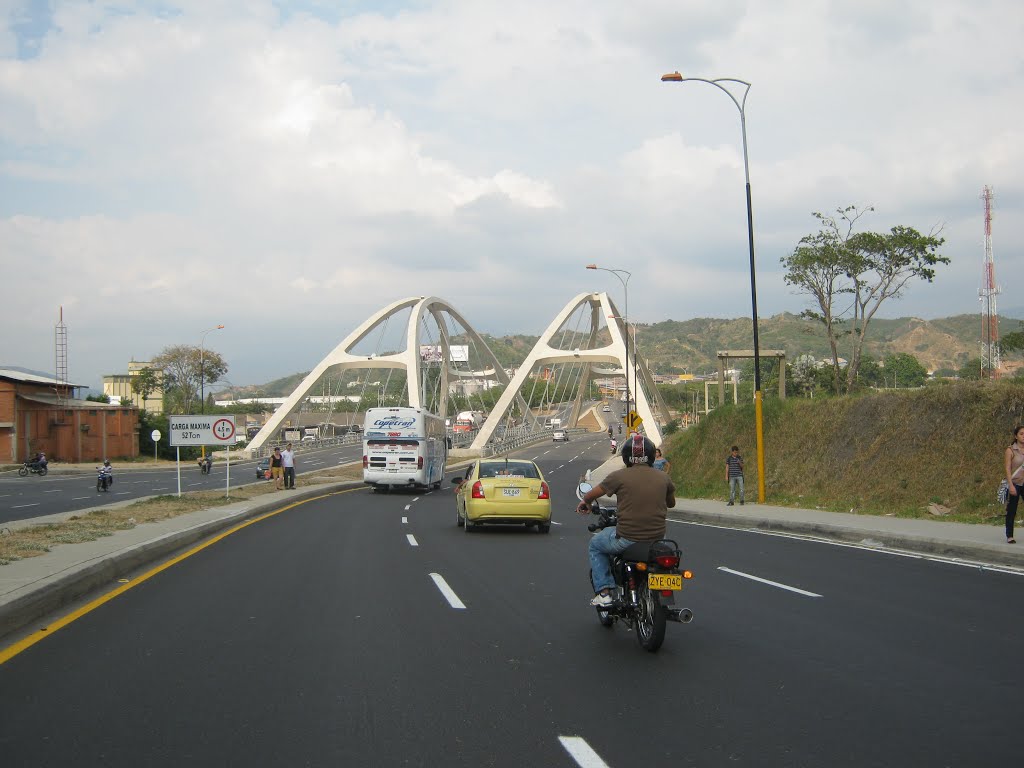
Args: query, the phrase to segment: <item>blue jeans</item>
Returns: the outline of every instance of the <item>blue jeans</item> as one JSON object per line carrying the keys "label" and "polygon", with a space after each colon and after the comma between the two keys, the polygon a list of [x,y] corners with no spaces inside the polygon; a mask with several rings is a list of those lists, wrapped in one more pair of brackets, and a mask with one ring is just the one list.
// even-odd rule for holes
{"label": "blue jeans", "polygon": [[729,484],[730,488],[729,501],[734,503],[738,484],[738,491],[739,499],[742,503],[744,499],[744,480],[742,475],[729,478]]}
{"label": "blue jeans", "polygon": [[598,593],[603,589],[612,589],[615,585],[611,572],[611,556],[622,552],[634,542],[628,539],[615,537],[616,527],[608,527],[596,533],[591,539],[588,546],[588,552],[594,592]]}

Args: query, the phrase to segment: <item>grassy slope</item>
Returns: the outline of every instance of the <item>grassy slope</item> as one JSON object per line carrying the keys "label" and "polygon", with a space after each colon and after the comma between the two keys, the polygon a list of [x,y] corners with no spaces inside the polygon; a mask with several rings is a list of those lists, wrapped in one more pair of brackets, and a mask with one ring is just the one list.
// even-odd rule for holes
{"label": "grassy slope", "polygon": [[[964,382],[915,390],[884,391],[844,398],[767,400],[764,404],[766,502],[781,505],[915,517],[929,517],[928,505],[935,502],[953,510],[946,519],[989,524],[1002,519],[1003,511],[995,501],[996,487],[1002,476],[1003,452],[1012,439],[1012,428],[1024,419],[1024,386],[1009,380],[995,383]],[[724,460],[730,446],[738,443],[745,460],[747,498],[756,500],[758,486],[753,405],[723,407],[713,412],[694,428],[671,437],[667,443],[675,482],[680,488],[680,497],[726,498]]]}

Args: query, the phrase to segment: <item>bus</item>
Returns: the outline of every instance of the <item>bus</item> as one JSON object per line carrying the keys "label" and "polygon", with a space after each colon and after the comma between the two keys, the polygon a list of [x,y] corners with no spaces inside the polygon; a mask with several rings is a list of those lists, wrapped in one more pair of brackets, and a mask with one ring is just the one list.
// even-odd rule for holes
{"label": "bus", "polygon": [[377,491],[387,492],[394,488],[440,488],[443,480],[447,457],[447,436],[443,419],[422,409],[407,407],[370,408],[365,415],[363,435],[363,481]]}

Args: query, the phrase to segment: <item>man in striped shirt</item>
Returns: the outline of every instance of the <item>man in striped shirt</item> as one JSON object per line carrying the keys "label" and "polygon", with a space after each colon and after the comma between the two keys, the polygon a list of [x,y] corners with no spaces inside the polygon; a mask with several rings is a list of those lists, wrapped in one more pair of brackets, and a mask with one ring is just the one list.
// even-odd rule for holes
{"label": "man in striped shirt", "polygon": [[744,493],[743,460],[739,453],[738,446],[732,445],[730,455],[725,459],[726,467],[726,478],[730,489],[729,500],[727,506],[732,506],[736,497],[737,487],[740,505],[744,505]]}

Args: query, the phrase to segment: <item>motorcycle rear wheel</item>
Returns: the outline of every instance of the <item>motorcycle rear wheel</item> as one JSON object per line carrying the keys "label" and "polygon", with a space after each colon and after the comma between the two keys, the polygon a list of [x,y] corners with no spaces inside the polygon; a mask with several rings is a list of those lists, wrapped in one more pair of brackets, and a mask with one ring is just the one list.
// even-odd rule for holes
{"label": "motorcycle rear wheel", "polygon": [[48,473],[48,468],[46,467],[42,467],[39,471],[40,476],[44,476]]}
{"label": "motorcycle rear wheel", "polygon": [[656,652],[663,644],[666,627],[666,610],[660,603],[658,596],[650,590],[646,583],[641,583],[637,590],[637,614],[635,627],[637,640],[644,649],[650,652]]}

